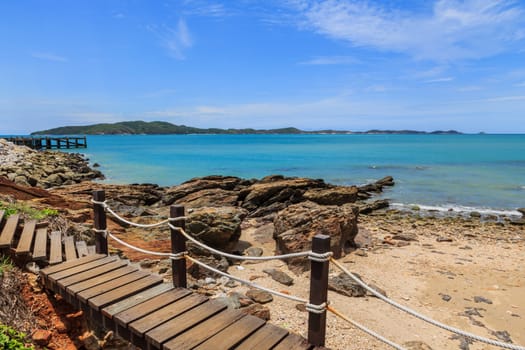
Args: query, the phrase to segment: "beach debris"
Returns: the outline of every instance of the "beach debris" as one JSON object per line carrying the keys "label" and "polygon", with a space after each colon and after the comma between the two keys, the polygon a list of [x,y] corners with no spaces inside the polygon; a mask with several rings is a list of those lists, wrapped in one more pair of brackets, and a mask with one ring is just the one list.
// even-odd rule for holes
{"label": "beach debris", "polygon": [[289,276],[289,275],[282,271],[277,269],[263,269],[263,272],[267,274],[274,280],[282,284],[289,286],[293,284],[294,282],[293,278]]}
{"label": "beach debris", "polygon": [[504,331],[492,331],[491,333],[499,339],[504,342],[509,343],[513,343],[513,342],[508,331]]}
{"label": "beach debris", "polygon": [[457,334],[453,334],[449,339],[455,340],[459,340],[460,341],[460,345],[459,346],[460,350],[468,350],[470,349],[469,345],[474,343],[475,342],[471,339]]}
{"label": "beach debris", "polygon": [[493,304],[493,302],[491,300],[481,296],[474,296],[474,302],[476,303],[480,303]]}
{"label": "beach debris", "polygon": [[439,293],[439,294],[444,301],[449,302],[452,298],[451,296],[447,294]]}

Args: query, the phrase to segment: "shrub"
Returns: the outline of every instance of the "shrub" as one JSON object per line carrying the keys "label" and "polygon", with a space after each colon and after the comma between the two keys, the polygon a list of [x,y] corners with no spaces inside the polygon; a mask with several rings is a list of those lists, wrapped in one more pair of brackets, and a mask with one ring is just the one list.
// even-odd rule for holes
{"label": "shrub", "polygon": [[26,340],[26,336],[24,333],[16,331],[16,330],[3,324],[0,324],[0,349],[13,350],[31,350],[35,348],[30,345],[28,347]]}

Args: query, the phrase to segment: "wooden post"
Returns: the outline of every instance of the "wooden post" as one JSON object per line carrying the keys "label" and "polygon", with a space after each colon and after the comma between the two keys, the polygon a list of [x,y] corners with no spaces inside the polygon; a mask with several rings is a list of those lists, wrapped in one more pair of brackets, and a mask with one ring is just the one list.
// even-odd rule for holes
{"label": "wooden post", "polygon": [[[178,260],[172,260],[172,273],[173,285],[176,287],[180,287],[187,288],[186,263],[186,259],[180,259]],[[170,229],[171,233],[171,248],[173,254],[184,252],[186,251],[186,239],[180,234],[178,230]],[[171,205],[170,208],[170,218],[184,217],[185,211],[184,206],[180,205]],[[185,220],[181,220],[173,221],[171,225],[185,229]]]}
{"label": "wooden post", "polygon": [[[103,205],[99,204],[94,204],[94,225],[95,229],[100,230],[106,230],[107,226],[106,219],[106,214]],[[95,239],[96,251],[97,254],[108,254],[108,246],[107,237],[103,233],[97,232],[96,233]],[[93,192],[93,200],[99,202],[105,202],[105,190],[97,190]]]}
{"label": "wooden post", "polygon": [[[320,262],[311,260],[310,294],[310,299],[309,303],[313,305],[321,305],[327,301],[329,263],[328,261]],[[324,346],[325,342],[326,328],[326,309],[321,314],[309,311],[308,326],[308,341],[311,345],[318,346]],[[330,236],[318,234],[312,239],[312,251],[315,253],[326,253],[330,251]]]}

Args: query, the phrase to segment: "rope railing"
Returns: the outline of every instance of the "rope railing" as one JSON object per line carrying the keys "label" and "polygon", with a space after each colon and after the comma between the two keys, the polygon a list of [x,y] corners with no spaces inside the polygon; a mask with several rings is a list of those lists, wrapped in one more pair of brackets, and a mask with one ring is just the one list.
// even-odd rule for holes
{"label": "rope railing", "polygon": [[334,259],[331,257],[330,261],[353,280],[368,291],[381,300],[393,306],[398,309],[435,326],[459,335],[494,346],[514,350],[525,350],[525,347],[508,343],[498,341],[476,335],[442,323],[420,313],[400,304],[393,300],[385,296],[369,286]]}
{"label": "rope railing", "polygon": [[[398,303],[375,290],[349,271],[332,257],[332,252],[318,253],[311,251],[306,251],[281,255],[265,256],[245,256],[230,254],[213,248],[196,239],[186,232],[183,227],[174,226],[172,223],[185,220],[186,216],[178,216],[150,224],[141,224],[130,221],[122,217],[109,207],[105,200],[103,201],[92,200],[92,203],[100,206],[120,221],[132,226],[143,228],[152,228],[167,224],[171,230],[180,233],[184,238],[200,247],[220,256],[232,259],[243,260],[257,260],[261,261],[268,260],[307,257],[314,262],[325,262],[329,261],[346,274],[358,284],[372,294],[381,300],[408,314],[440,328],[470,339],[502,348],[514,350],[525,350],[525,347],[498,341],[476,335],[442,323]],[[354,321],[326,303],[318,305],[312,304],[306,299],[276,291],[221,271],[202,262],[188,255],[186,250],[175,253],[156,252],[137,247],[122,240],[109,232],[104,225],[104,229],[95,229],[94,231],[112,239],[129,248],[145,254],[168,257],[173,260],[185,259],[219,275],[224,276],[245,285],[265,291],[271,294],[304,304],[308,312],[316,314],[323,314],[328,311],[382,342],[398,350],[406,350],[403,347],[389,340],[377,333]]]}

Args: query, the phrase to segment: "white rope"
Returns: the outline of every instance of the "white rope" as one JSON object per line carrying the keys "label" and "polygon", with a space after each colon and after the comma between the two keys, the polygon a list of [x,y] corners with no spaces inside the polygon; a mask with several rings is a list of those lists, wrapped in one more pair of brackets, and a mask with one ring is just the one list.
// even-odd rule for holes
{"label": "white rope", "polygon": [[327,307],[328,304],[325,302],[319,305],[307,303],[305,306],[306,311],[311,312],[317,314],[322,314],[326,311]]}
{"label": "white rope", "polygon": [[111,238],[120,244],[139,252],[150,255],[161,256],[165,256],[171,258],[169,259],[177,260],[183,258],[187,252],[175,253],[159,252],[151,251],[137,247],[126,242],[118,238],[112,234],[108,231],[107,232],[109,237]]}
{"label": "white rope", "polygon": [[174,226],[169,223],[169,227],[174,230],[178,230],[185,238],[197,245],[205,249],[218,255],[233,259],[242,260],[264,260],[285,259],[289,258],[310,256],[313,253],[310,251],[300,252],[281,255],[267,256],[261,256],[257,257],[253,256],[243,256],[226,253],[215,249],[197,240],[186,232],[182,228]]}
{"label": "white rope", "polygon": [[353,325],[357,328],[373,337],[390,346],[396,349],[401,350],[406,350],[405,348],[393,342],[379,334],[373,331],[353,320],[342,314],[333,308],[329,306],[328,305],[327,310],[333,313],[337,316],[348,322]]}
{"label": "white rope", "polygon": [[320,262],[324,262],[329,261],[331,257],[334,254],[331,251],[323,253],[316,253],[312,251],[307,252],[309,253],[308,258],[313,261]]}
{"label": "white rope", "polygon": [[107,236],[108,231],[105,229],[97,229],[93,228],[92,230],[96,233],[98,233],[102,234],[105,239]]}
{"label": "white rope", "polygon": [[[117,219],[120,221],[132,226],[143,228],[150,228],[160,226],[169,222],[170,220],[171,219],[167,219],[156,223],[148,224],[142,224],[133,222],[126,219],[122,217],[109,207],[105,201],[104,202],[96,201],[92,199],[91,201],[94,205],[95,204],[103,206],[103,208]],[[175,218],[177,221],[181,219]],[[171,221],[175,221],[176,220],[171,220]]]}
{"label": "white rope", "polygon": [[197,264],[202,267],[220,275],[227,277],[240,283],[247,285],[251,287],[256,288],[281,297],[294,301],[305,304],[309,302],[305,299],[275,291],[271,289],[267,288],[261,286],[246,280],[242,279],[221,271],[210,266],[195,259],[188,255],[186,255],[186,259],[191,261]]}
{"label": "white rope", "polygon": [[468,338],[482,342],[491,345],[513,350],[525,350],[525,347],[508,343],[498,341],[479,336],[445,324],[430,318],[417,312],[386,297],[363,282],[334,259],[332,257],[331,262],[335,265],[350,277],[357,283],[378,298],[391,305],[409,314],[435,326]]}

